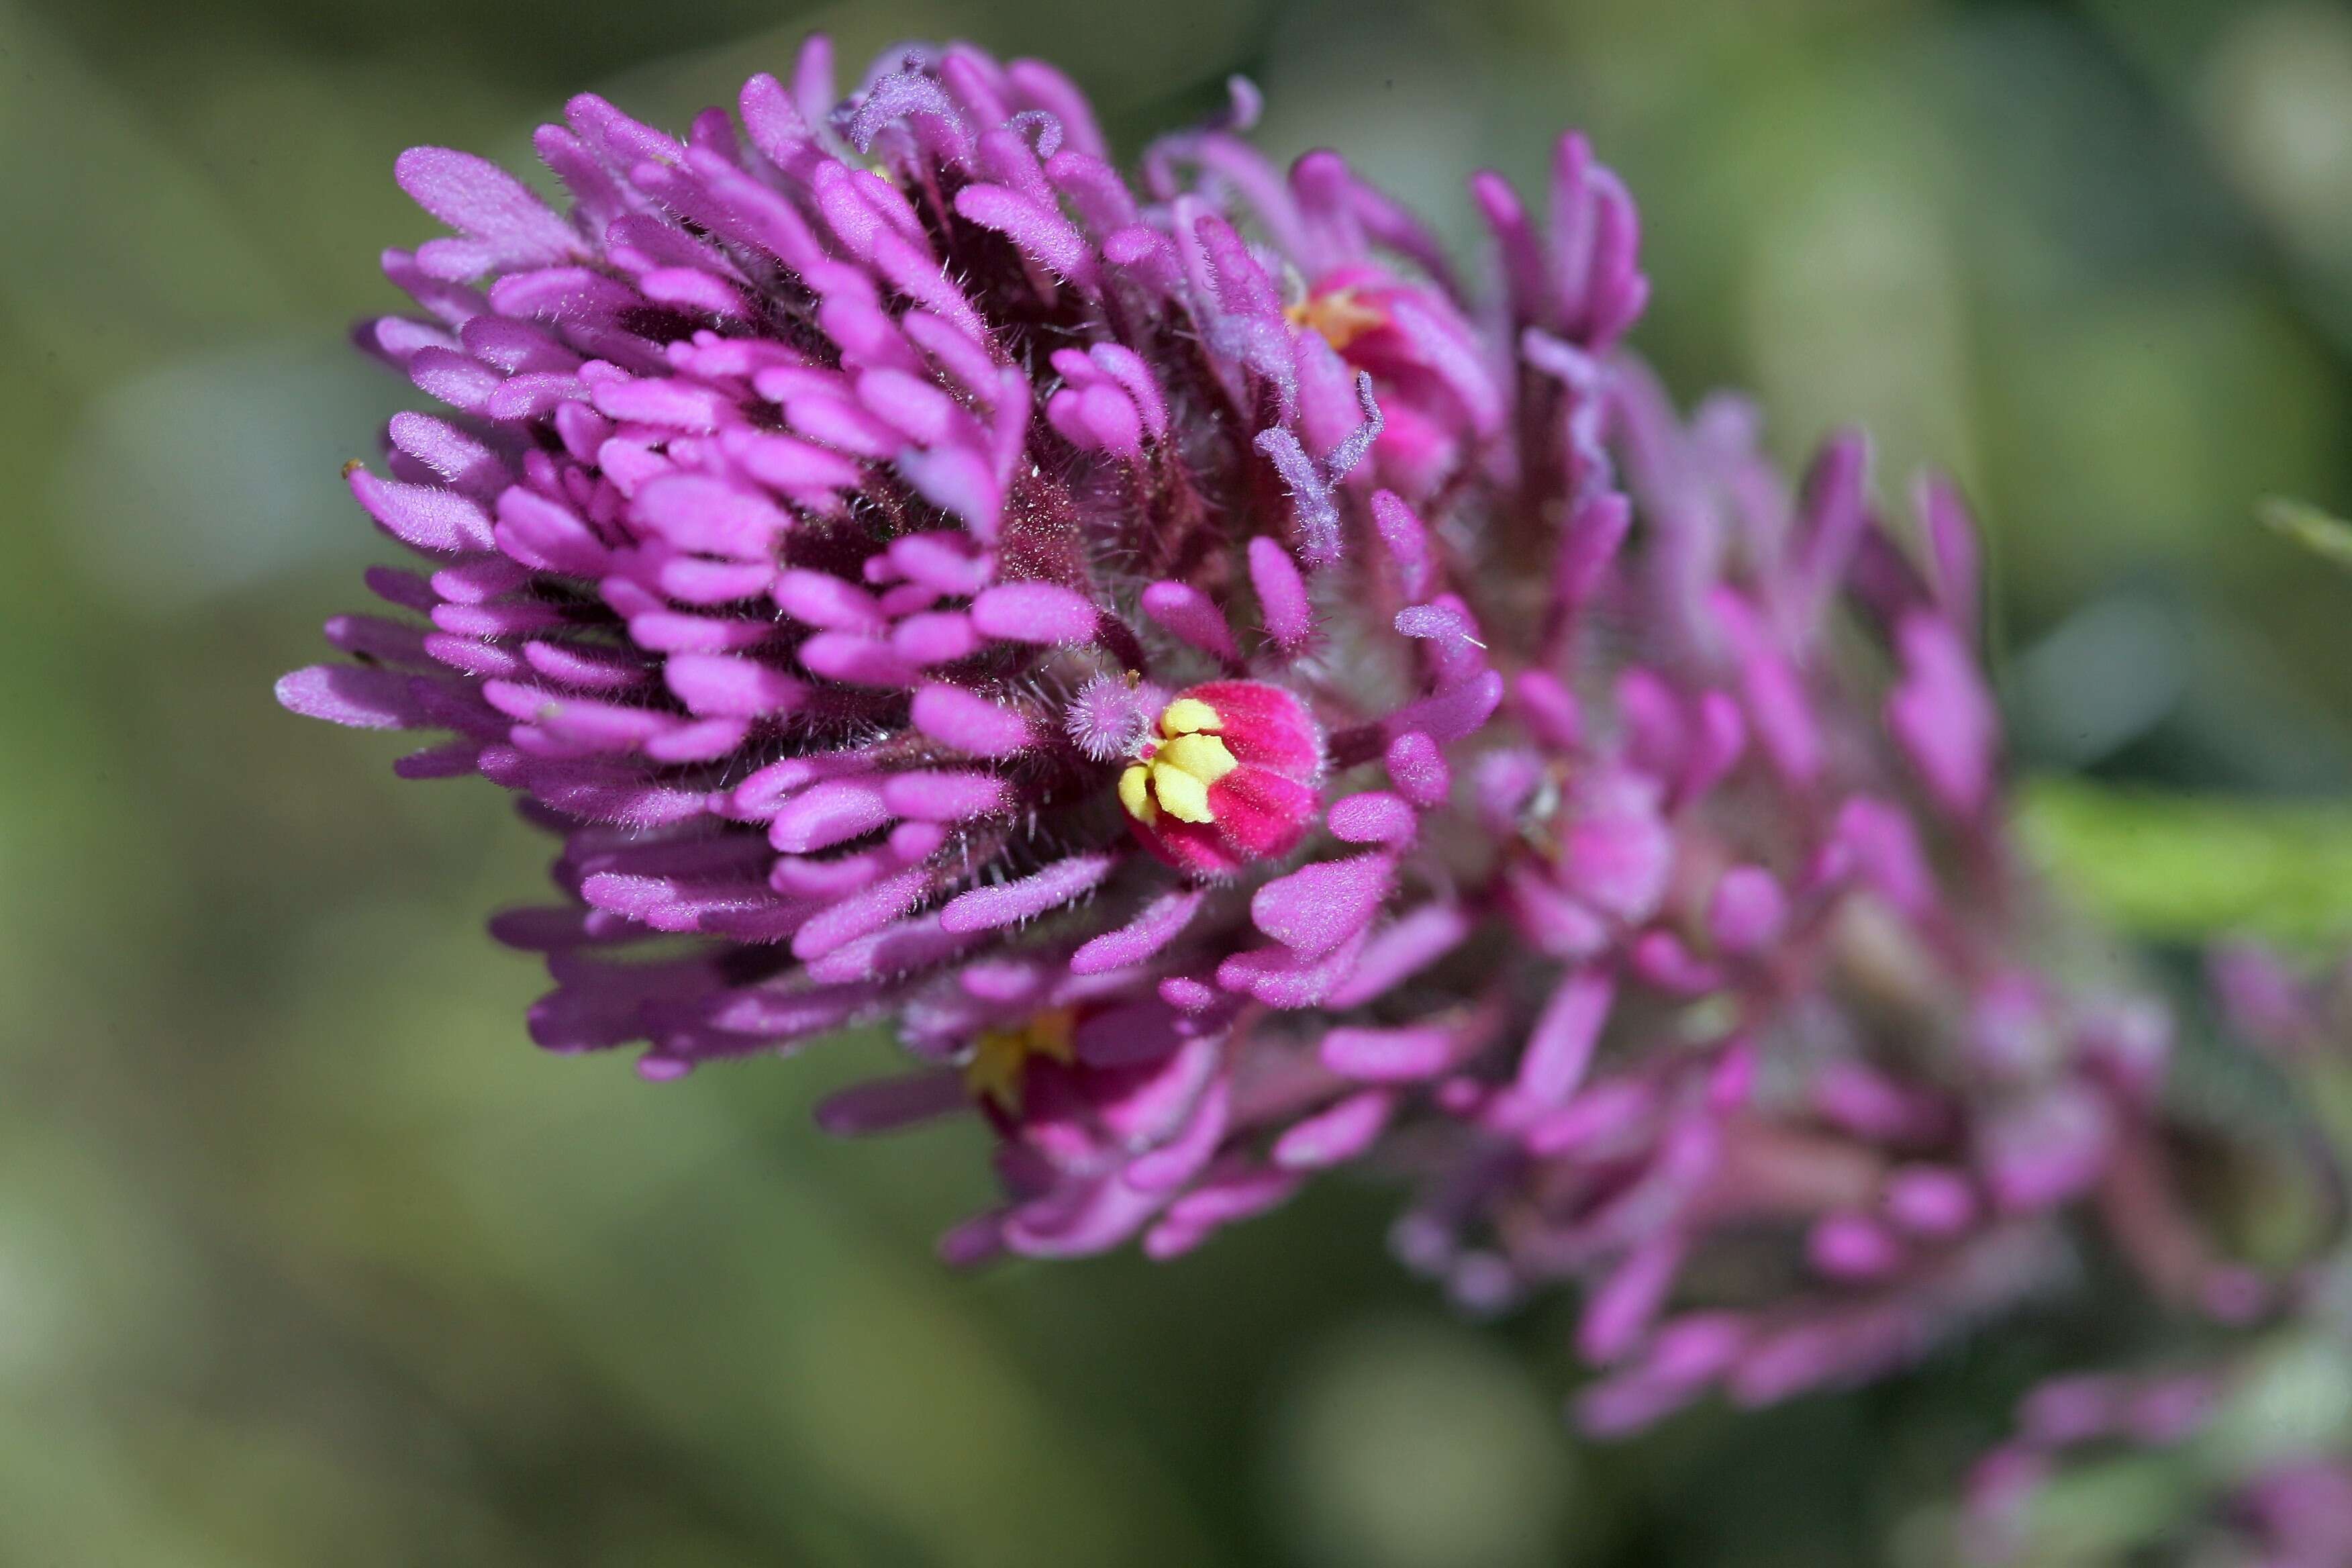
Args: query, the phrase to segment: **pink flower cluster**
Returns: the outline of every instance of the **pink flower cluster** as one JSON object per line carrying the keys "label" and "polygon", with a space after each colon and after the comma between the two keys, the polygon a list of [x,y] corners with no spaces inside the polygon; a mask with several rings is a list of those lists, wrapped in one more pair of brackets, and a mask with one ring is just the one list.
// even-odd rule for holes
{"label": "pink flower cluster", "polygon": [[[1491,174],[1469,182],[1493,261],[1466,285],[1423,224],[1325,151],[1278,172],[1244,141],[1255,94],[1118,169],[1083,96],[1051,68],[956,46],[887,54],[844,100],[818,39],[786,84],[762,75],[676,138],[583,95],[536,142],[568,205],[463,153],[412,150],[398,178],[454,235],[384,258],[418,309],[361,335],[444,409],[393,420],[382,472],[354,468],[354,498],[424,565],[369,578],[400,616],[345,616],[327,629],[351,660],[288,676],[286,706],[342,723],[447,732],[400,772],[491,778],[562,839],[559,905],[499,916],[500,940],[545,953],[555,983],[530,1026],[551,1051],[638,1045],[648,1079],[890,1020],[914,1069],[833,1099],[821,1120],[845,1133],[976,1111],[995,1128],[1004,1200],[948,1237],[951,1257],[1183,1251],[1338,1163],[1372,1157],[1418,1184],[1397,1249],[1482,1309],[1562,1279],[1587,1288],[1580,1350],[1612,1373],[1585,1396],[1591,1424],[1622,1429],[1717,1386],[1749,1403],[1880,1369],[2033,1285],[2064,1247],[2061,1209],[2097,1193],[2170,1234],[2147,1119],[2168,1043],[2162,1014],[2053,979],[1994,801],[1999,728],[1977,656],[1980,583],[1972,528],[1949,486],[1923,481],[1907,526],[1877,510],[1860,438],[1833,438],[1793,494],[1758,453],[1752,413],[1723,399],[1683,420],[1622,339],[1646,304],[1633,203],[1577,136],[1558,144],[1544,222]],[[2259,1280],[2173,1248],[2168,1285],[2221,1311],[2259,1310]]]}

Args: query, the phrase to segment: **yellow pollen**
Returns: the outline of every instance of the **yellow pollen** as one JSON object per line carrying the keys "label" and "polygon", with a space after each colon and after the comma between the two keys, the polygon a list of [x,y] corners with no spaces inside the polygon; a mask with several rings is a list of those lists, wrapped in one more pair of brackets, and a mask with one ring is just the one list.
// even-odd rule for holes
{"label": "yellow pollen", "polygon": [[963,1071],[966,1088],[977,1099],[990,1100],[1010,1113],[1017,1113],[1021,1108],[1023,1081],[1029,1060],[1040,1055],[1066,1064],[1074,1060],[1075,1011],[1067,1007],[1044,1011],[1013,1027],[983,1031],[977,1037]]}
{"label": "yellow pollen", "polygon": [[1389,324],[1387,312],[1363,300],[1354,287],[1346,287],[1320,294],[1313,294],[1286,308],[1285,316],[1295,326],[1309,328],[1323,337],[1334,350],[1342,353],[1359,338]]}
{"label": "yellow pollen", "polygon": [[1155,824],[1161,812],[1186,823],[1207,824],[1215,819],[1208,799],[1208,788],[1239,765],[1221,735],[1222,718],[1213,707],[1198,699],[1185,698],[1170,703],[1159,718],[1160,740],[1147,742],[1140,759],[1123,771],[1118,784],[1121,804],[1129,814],[1147,826]]}

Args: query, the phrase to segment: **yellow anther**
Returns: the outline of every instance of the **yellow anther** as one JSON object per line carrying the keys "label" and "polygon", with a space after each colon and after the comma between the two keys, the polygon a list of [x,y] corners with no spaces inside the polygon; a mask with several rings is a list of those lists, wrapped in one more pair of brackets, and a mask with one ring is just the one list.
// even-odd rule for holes
{"label": "yellow anther", "polygon": [[1206,731],[1214,732],[1222,728],[1221,716],[1207,703],[1196,698],[1181,698],[1169,704],[1160,714],[1160,727],[1163,735],[1172,737]]}
{"label": "yellow anther", "polygon": [[1040,1055],[1066,1064],[1074,1060],[1075,1012],[1067,1007],[1041,1012],[1015,1027],[984,1031],[976,1038],[962,1074],[968,1089],[975,1098],[990,1100],[1009,1112],[1019,1112],[1023,1080],[1029,1060]]}
{"label": "yellow anther", "polygon": [[1208,799],[1208,788],[1239,764],[1218,732],[1223,719],[1209,703],[1187,697],[1170,703],[1161,714],[1158,724],[1162,739],[1146,750],[1143,759],[1123,770],[1118,786],[1124,809],[1146,826],[1153,825],[1161,812],[1186,823],[1205,824],[1215,819]]}
{"label": "yellow anther", "polygon": [[1348,287],[1318,295],[1312,294],[1285,310],[1286,318],[1295,326],[1307,327],[1322,336],[1335,351],[1344,352],[1356,339],[1387,325],[1390,320],[1384,310],[1363,300],[1353,287]]}

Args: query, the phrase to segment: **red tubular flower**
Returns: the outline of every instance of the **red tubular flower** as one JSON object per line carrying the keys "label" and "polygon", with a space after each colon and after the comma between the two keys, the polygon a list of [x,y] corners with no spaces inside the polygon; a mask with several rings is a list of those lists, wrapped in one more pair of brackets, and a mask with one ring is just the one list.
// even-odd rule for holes
{"label": "red tubular flower", "polygon": [[1298,699],[1278,686],[1230,679],[1190,687],[1167,705],[1119,777],[1119,796],[1138,838],[1166,864],[1199,876],[1228,877],[1256,862],[1280,858],[1299,846],[1321,805],[1322,743],[1315,721]]}

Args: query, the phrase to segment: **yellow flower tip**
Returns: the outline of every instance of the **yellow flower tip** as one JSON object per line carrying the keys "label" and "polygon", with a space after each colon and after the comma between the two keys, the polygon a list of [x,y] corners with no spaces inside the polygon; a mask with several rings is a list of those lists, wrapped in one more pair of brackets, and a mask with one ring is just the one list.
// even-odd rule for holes
{"label": "yellow flower tip", "polygon": [[1354,287],[1346,287],[1320,294],[1313,294],[1286,308],[1285,316],[1294,326],[1310,329],[1324,338],[1334,351],[1342,353],[1360,337],[1388,325],[1388,316],[1381,309],[1364,300]]}
{"label": "yellow flower tip", "polygon": [[1160,747],[1154,757],[1155,776],[1160,768],[1174,768],[1198,780],[1204,788],[1234,770],[1238,764],[1223,739],[1216,734],[1189,733],[1176,737]]}
{"label": "yellow flower tip", "polygon": [[1156,820],[1158,812],[1150,793],[1149,766],[1143,763],[1134,763],[1122,772],[1118,787],[1122,805],[1129,814],[1148,825]]}
{"label": "yellow flower tip", "polygon": [[962,1072],[967,1089],[975,1098],[991,1100],[1008,1112],[1017,1113],[1021,1108],[1023,1080],[1030,1059],[1042,1056],[1067,1064],[1075,1059],[1075,1011],[1067,1007],[1043,1011],[1013,1027],[983,1031],[975,1040]]}
{"label": "yellow flower tip", "polygon": [[1159,725],[1163,740],[1146,747],[1144,757],[1122,772],[1118,784],[1119,799],[1129,814],[1149,826],[1163,813],[1186,823],[1206,824],[1215,820],[1208,797],[1209,787],[1239,765],[1223,740],[1215,732],[1222,728],[1222,717],[1206,702],[1187,697],[1170,703],[1160,715]]}
{"label": "yellow flower tip", "polygon": [[1168,705],[1161,713],[1159,722],[1162,735],[1172,738],[1184,735],[1216,731],[1222,729],[1222,718],[1210,704],[1196,698],[1180,698]]}
{"label": "yellow flower tip", "polygon": [[1154,763],[1150,771],[1150,782],[1159,807],[1178,820],[1196,824],[1206,824],[1213,820],[1213,814],[1208,803],[1206,783],[1192,773],[1168,763]]}

